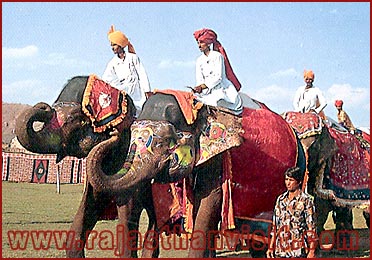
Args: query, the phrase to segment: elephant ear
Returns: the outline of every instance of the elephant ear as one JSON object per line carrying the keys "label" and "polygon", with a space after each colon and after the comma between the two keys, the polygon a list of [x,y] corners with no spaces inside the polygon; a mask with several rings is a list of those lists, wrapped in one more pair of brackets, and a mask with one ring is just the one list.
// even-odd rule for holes
{"label": "elephant ear", "polygon": [[177,143],[172,149],[171,156],[170,155],[169,176],[174,180],[178,180],[183,178],[191,173],[195,164],[196,160],[195,135],[190,132],[186,132],[178,131],[177,134],[178,138]]}
{"label": "elephant ear", "polygon": [[228,109],[219,108],[217,109],[212,109],[212,113],[209,114],[207,118],[208,123],[205,131],[201,134],[199,139],[200,145],[200,158],[197,162],[197,166],[201,164],[219,154],[231,148],[235,147],[240,146],[243,141],[242,134],[244,131],[242,125],[242,118],[231,113]]}

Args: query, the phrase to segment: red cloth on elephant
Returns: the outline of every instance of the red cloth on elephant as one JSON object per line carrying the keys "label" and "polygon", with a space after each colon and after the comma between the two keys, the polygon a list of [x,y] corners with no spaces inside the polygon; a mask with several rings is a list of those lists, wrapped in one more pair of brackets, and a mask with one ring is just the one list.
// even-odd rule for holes
{"label": "red cloth on elephant", "polygon": [[[281,116],[271,111],[262,104],[263,109],[254,109],[244,108],[242,123],[244,130],[243,138],[244,142],[240,147],[232,148],[231,153],[232,196],[234,215],[237,218],[272,222],[266,217],[271,215],[275,202],[277,196],[285,191],[284,178],[283,174],[287,168],[297,165],[298,149],[296,137],[294,132]],[[270,181],[266,181],[269,177]]]}
{"label": "red cloth on elephant", "polygon": [[322,121],[319,115],[315,113],[304,113],[289,111],[291,112],[286,112],[283,116],[287,122],[295,131],[299,137],[300,138],[304,138],[310,136],[315,135],[320,133],[322,129]]}
{"label": "red cloth on elephant", "polygon": [[82,111],[91,119],[93,128],[95,132],[102,132],[111,127],[115,127],[122,123],[126,124],[129,127],[133,119],[127,116],[127,106],[126,93],[110,86],[109,84],[100,79],[95,75],[90,75],[88,79],[87,86],[85,90],[82,102]]}
{"label": "red cloth on elephant", "polygon": [[204,105],[200,102],[196,102],[198,103],[194,104],[195,96],[193,93],[184,91],[174,90],[160,90],[156,89],[155,88],[154,93],[161,93],[165,94],[172,95],[176,98],[186,120],[188,124],[191,124],[196,120],[198,111]]}
{"label": "red cloth on elephant", "polygon": [[332,165],[329,176],[324,177],[330,179],[331,189],[335,189],[336,196],[341,198],[363,200],[369,199],[370,176],[369,175],[370,165],[369,154],[367,151],[363,150],[358,139],[354,135],[349,132],[340,132],[333,128],[327,126],[330,133],[336,142],[338,150],[332,159]]}

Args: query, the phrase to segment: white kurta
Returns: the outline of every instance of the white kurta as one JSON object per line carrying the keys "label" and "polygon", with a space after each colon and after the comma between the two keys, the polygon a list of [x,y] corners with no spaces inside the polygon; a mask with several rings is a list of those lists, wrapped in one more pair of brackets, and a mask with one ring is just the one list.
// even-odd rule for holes
{"label": "white kurta", "polygon": [[327,104],[325,99],[320,89],[314,86],[310,88],[306,89],[304,88],[307,86],[302,86],[297,89],[293,101],[294,110],[297,112],[301,112],[304,113],[308,112],[312,109],[319,113],[322,111]]}
{"label": "white kurta", "polygon": [[145,70],[143,65],[140,61],[139,57],[135,54],[130,53],[126,53],[126,56],[124,60],[121,59],[116,55],[110,60],[103,74],[102,79],[108,83],[112,86],[120,90],[124,90],[133,100],[138,112],[142,109],[142,106],[146,100],[145,92],[151,91],[149,81]]}
{"label": "white kurta", "polygon": [[204,84],[208,87],[199,94],[196,94],[198,100],[205,104],[215,106],[223,106],[233,111],[234,113],[239,114],[242,112],[242,100],[233,84],[227,79],[225,69],[224,61],[223,57],[219,52],[211,50],[207,57],[204,53],[196,60],[196,85]]}

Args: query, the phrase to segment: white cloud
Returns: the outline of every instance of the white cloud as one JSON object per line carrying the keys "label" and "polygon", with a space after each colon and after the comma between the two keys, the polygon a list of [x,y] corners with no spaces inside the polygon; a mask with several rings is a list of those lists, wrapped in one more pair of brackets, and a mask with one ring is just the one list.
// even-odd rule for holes
{"label": "white cloud", "polygon": [[179,67],[183,68],[187,67],[191,67],[195,66],[195,61],[185,61],[167,60],[162,60],[158,65],[159,68],[162,69],[169,69]]}
{"label": "white cloud", "polygon": [[41,66],[55,66],[67,68],[85,68],[93,65],[88,62],[72,58],[66,57],[66,54],[62,53],[41,53],[35,45],[31,45],[23,48],[10,48],[4,47],[2,48],[3,54],[3,68],[13,69],[18,70],[30,70],[41,69]]}
{"label": "white cloud", "polygon": [[28,58],[33,57],[37,55],[39,51],[38,47],[34,45],[30,45],[22,48],[14,48],[2,47],[2,58],[5,59],[17,59]]}
{"label": "white cloud", "polygon": [[275,84],[268,86],[260,89],[253,93],[252,93],[251,97],[259,101],[264,103],[272,110],[278,113],[283,113],[281,112],[289,111],[293,109],[292,105],[292,101],[293,95],[294,95],[293,90],[282,87]]}
{"label": "white cloud", "polygon": [[44,59],[43,59],[42,63],[47,65],[54,66],[76,67],[85,67],[90,65],[92,65],[85,61],[80,61],[76,59],[66,57],[66,55],[62,53],[51,53]]}
{"label": "white cloud", "polygon": [[255,92],[254,97],[255,99],[264,101],[265,102],[273,102],[271,103],[279,102],[283,102],[283,100],[286,100],[291,99],[293,95],[293,91],[279,86],[274,84],[260,89]]}
{"label": "white cloud", "polygon": [[345,105],[347,104],[348,107],[359,107],[364,103],[369,105],[370,96],[370,92],[369,88],[352,87],[350,84],[334,84],[328,89],[326,94],[329,101],[327,102],[333,104],[336,99],[340,99],[344,101]]}
{"label": "white cloud", "polygon": [[297,71],[293,68],[289,68],[289,69],[277,71],[277,72],[271,74],[270,76],[271,78],[284,77],[294,77],[298,75]]}
{"label": "white cloud", "polygon": [[42,81],[29,79],[25,80],[15,81],[11,83],[2,85],[2,99],[4,102],[17,103],[25,103],[25,100],[27,100],[27,104],[33,105],[40,101],[50,102],[51,96],[50,98],[51,92],[55,95],[58,93],[54,93],[58,91],[53,89],[49,89]]}

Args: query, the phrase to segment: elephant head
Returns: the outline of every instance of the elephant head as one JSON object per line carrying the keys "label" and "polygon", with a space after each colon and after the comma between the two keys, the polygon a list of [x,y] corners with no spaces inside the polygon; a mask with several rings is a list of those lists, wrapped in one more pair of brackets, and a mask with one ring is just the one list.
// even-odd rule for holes
{"label": "elephant head", "polygon": [[[108,132],[98,133],[93,131],[91,120],[82,112],[82,102],[85,89],[87,85],[88,76],[78,76],[69,80],[52,106],[41,102],[20,114],[16,120],[16,135],[20,143],[28,150],[35,153],[48,154],[57,154],[57,161],[61,160],[66,156],[74,156],[79,158],[86,157],[91,149],[97,144],[109,138]],[[128,104],[128,118],[134,118],[135,109],[129,96],[127,96]],[[134,120],[131,119],[129,124]],[[125,126],[129,129],[129,125]]]}
{"label": "elephant head", "polygon": [[87,171],[89,180],[96,191],[103,191],[113,193],[127,192],[143,182],[155,178],[170,182],[178,180],[190,174],[195,164],[199,157],[198,150],[198,139],[207,122],[205,117],[206,109],[204,106],[200,110],[198,119],[192,124],[187,124],[185,119],[178,104],[173,96],[164,94],[157,94],[150,97],[146,102],[139,117],[131,126],[131,141],[129,150],[121,170],[115,175],[111,176],[107,176],[102,169],[102,159],[111,148],[119,140],[114,136],[98,145],[90,152],[87,158]]}

